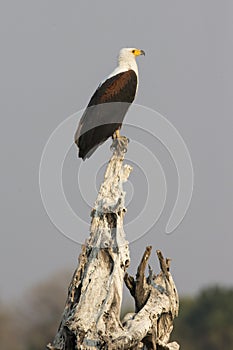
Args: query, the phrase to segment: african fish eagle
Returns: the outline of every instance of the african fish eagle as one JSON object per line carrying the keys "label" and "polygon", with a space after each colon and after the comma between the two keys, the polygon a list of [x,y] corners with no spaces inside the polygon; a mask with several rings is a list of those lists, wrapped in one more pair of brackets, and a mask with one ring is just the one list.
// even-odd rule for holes
{"label": "african fish eagle", "polygon": [[105,81],[101,83],[91,98],[91,99],[79,122],[78,128],[75,134],[75,142],[79,149],[79,157],[84,160],[90,157],[97,148],[100,145],[110,137],[116,138],[120,138],[119,131],[126,113],[134,99],[138,88],[138,69],[136,61],[136,57],[140,55],[145,55],[145,51],[134,48],[124,48],[120,50],[118,58],[118,65],[114,71],[109,75]]}

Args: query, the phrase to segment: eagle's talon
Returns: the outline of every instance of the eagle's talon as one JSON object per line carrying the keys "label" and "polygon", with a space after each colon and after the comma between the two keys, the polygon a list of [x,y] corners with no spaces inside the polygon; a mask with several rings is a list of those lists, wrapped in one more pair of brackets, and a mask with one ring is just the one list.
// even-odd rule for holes
{"label": "eagle's talon", "polygon": [[127,137],[121,136],[118,138],[113,139],[113,142],[110,148],[112,152],[116,152],[119,156],[122,153],[126,153],[127,151],[127,147],[129,140]]}

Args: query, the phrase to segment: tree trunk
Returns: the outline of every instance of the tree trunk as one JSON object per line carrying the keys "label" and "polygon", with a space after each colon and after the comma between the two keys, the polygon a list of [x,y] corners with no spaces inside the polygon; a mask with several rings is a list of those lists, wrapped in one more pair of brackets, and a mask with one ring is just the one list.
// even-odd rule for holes
{"label": "tree trunk", "polygon": [[[149,266],[149,276],[145,278],[145,271],[152,247],[147,247],[138,268],[136,280],[125,272],[130,263],[129,250],[129,245],[125,237],[123,226],[123,220],[126,210],[124,206],[125,196],[122,183],[126,182],[132,169],[130,165],[123,165],[124,157],[128,144],[128,140],[122,137],[120,141],[114,140],[112,145],[113,155],[108,164],[103,183],[100,188],[92,213],[91,230],[90,237],[82,247],[82,251],[79,257],[78,266],[74,274],[68,290],[68,296],[60,325],[52,344],[48,344],[47,348],[51,350],[73,350],[80,349],[84,350],[105,349],[179,349],[179,345],[175,342],[169,343],[169,339],[173,326],[173,321],[178,313],[179,303],[176,288],[169,270],[170,260],[164,259],[161,252],[157,250],[157,254],[160,264],[161,272],[156,276]],[[124,281],[135,300],[135,313],[126,315],[122,321],[120,320],[123,286]]]}

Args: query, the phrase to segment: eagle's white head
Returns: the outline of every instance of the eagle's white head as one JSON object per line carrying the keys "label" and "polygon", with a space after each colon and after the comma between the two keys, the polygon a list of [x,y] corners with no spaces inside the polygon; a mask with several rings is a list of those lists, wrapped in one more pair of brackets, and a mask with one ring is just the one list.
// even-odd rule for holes
{"label": "eagle's white head", "polygon": [[119,66],[123,67],[122,66],[134,69],[136,62],[135,58],[140,55],[145,55],[145,52],[142,50],[134,48],[122,48],[119,53],[118,60]]}
{"label": "eagle's white head", "polygon": [[134,48],[122,48],[119,53],[119,59],[136,59],[134,58],[140,55],[145,55],[145,52],[143,50]]}
{"label": "eagle's white head", "polygon": [[136,57],[140,55],[145,55],[145,53],[143,50],[135,48],[122,48],[119,53],[118,60],[118,66],[115,70],[111,75],[111,76],[116,74],[130,69],[134,70],[137,76],[138,76],[138,69],[136,61]]}
{"label": "eagle's white head", "polygon": [[122,48],[119,53],[118,60],[118,67],[107,77],[109,78],[117,74],[131,69],[135,71],[135,72],[138,77],[138,69],[136,61],[136,57],[140,55],[145,55],[145,52],[142,50],[135,48]]}

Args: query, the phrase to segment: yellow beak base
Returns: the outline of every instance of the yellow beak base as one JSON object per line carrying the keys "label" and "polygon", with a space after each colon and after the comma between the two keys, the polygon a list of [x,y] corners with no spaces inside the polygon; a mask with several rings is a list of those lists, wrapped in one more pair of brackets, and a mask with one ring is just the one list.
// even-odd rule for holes
{"label": "yellow beak base", "polygon": [[145,55],[145,52],[144,51],[139,49],[135,49],[133,53],[134,53],[135,56],[144,55]]}

